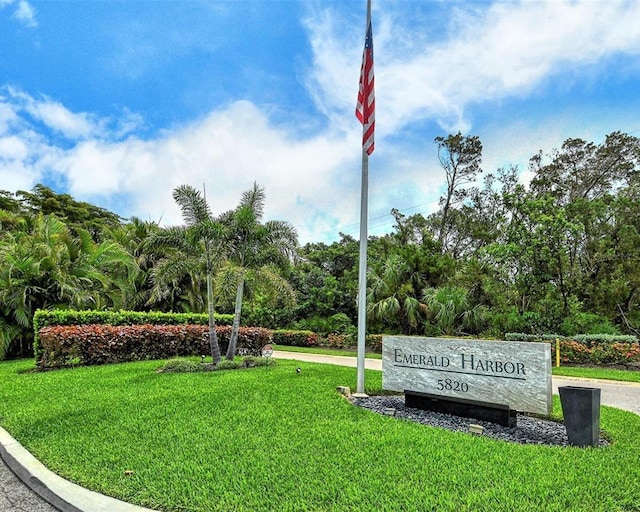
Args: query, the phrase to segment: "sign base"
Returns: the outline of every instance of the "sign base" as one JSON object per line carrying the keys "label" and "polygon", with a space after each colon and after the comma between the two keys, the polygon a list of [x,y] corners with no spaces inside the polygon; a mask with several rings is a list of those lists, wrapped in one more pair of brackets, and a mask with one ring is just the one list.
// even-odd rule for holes
{"label": "sign base", "polygon": [[408,390],[405,390],[405,405],[408,407],[464,417],[496,423],[508,427],[517,427],[517,412],[511,409],[508,405],[500,404],[495,404],[465,399],[448,397]]}

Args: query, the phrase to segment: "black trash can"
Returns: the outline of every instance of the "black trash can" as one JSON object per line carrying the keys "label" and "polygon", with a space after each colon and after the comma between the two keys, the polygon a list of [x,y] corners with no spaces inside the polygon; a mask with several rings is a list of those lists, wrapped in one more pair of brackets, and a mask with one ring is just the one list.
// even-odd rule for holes
{"label": "black trash can", "polygon": [[600,388],[591,388],[575,386],[563,386],[558,388],[560,397],[569,444],[573,446],[598,446],[599,441],[600,423],[600,400],[601,392]]}

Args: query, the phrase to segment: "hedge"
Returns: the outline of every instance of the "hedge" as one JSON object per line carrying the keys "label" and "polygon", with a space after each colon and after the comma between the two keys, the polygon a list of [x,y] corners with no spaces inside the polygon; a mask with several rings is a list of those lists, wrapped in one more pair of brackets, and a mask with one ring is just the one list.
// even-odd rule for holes
{"label": "hedge", "polygon": [[[36,362],[43,358],[43,354],[40,346],[39,333],[40,329],[47,326],[90,325],[96,324],[117,326],[122,325],[178,325],[182,324],[197,325],[208,325],[208,315],[199,313],[166,313],[162,312],[114,311],[107,311],[87,310],[83,311],[71,310],[40,310],[35,311],[33,323],[34,333],[33,349]],[[216,325],[231,325],[233,321],[233,315],[225,315],[215,314]]]}
{"label": "hedge", "polygon": [[[52,325],[44,327],[39,331],[42,357],[36,362],[41,369],[78,365],[92,365],[151,359],[161,359],[179,356],[206,355],[210,353],[208,326],[200,325],[108,325],[93,324],[89,325]],[[271,341],[271,331],[263,328],[240,327],[238,337],[238,352],[247,355],[261,355],[261,348]],[[226,351],[229,342],[231,326],[217,326],[216,331],[222,354]]]}
{"label": "hedge", "polygon": [[273,341],[276,345],[293,346],[314,346],[318,344],[318,335],[312,331],[304,330],[272,330]]}
{"label": "hedge", "polygon": [[533,335],[518,333],[508,333],[504,336],[507,341],[550,342],[553,360],[556,360],[556,340],[559,341],[560,360],[564,363],[600,365],[623,365],[629,367],[640,367],[640,344],[635,336],[600,334],[578,335],[567,337],[552,335]]}
{"label": "hedge", "polygon": [[382,341],[383,335],[379,334],[370,334],[365,337],[365,347],[371,351],[377,353],[382,353]]}
{"label": "hedge", "polygon": [[[640,343],[623,343],[601,344],[595,345],[590,347],[585,344],[570,340],[560,340],[560,360],[564,363],[600,365],[621,365],[631,368],[640,368]],[[555,343],[551,343],[552,359],[555,361]]]}
{"label": "hedge", "polygon": [[555,342],[557,338],[561,341],[574,341],[590,347],[603,344],[624,343],[636,343],[639,341],[637,337],[630,335],[593,334],[584,334],[571,336],[567,337],[554,334],[546,334],[542,335],[518,333],[505,333],[505,341],[541,342],[539,341]]}

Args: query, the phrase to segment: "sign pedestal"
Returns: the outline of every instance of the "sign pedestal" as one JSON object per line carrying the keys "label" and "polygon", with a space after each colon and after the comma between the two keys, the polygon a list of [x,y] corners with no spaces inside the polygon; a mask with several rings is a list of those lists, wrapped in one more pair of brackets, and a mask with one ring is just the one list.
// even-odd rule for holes
{"label": "sign pedestal", "polygon": [[495,404],[458,398],[449,398],[438,395],[405,390],[405,405],[408,407],[464,417],[495,423],[508,427],[517,427],[517,412],[507,405],[501,404]]}

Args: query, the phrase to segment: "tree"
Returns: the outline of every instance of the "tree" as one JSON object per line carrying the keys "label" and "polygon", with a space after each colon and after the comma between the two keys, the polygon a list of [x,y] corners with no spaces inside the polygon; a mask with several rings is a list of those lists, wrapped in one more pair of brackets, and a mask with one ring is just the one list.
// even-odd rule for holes
{"label": "tree", "polygon": [[104,228],[115,228],[119,226],[121,219],[118,215],[89,203],[76,201],[70,194],[58,194],[49,188],[41,184],[37,184],[31,192],[23,191],[17,191],[15,195],[21,198],[22,208],[27,212],[35,214],[41,213],[45,215],[52,214],[64,221],[67,226],[73,230],[78,227],[88,231],[94,240],[100,240]]}
{"label": "tree", "polygon": [[606,136],[604,143],[599,145],[579,139],[567,139],[559,150],[555,150],[550,154],[551,161],[546,163],[541,152],[530,159],[530,169],[536,175],[531,182],[531,191],[537,195],[548,193],[557,198],[559,204],[568,204],[579,199],[595,200],[615,192],[623,186],[629,183],[637,173],[640,165],[640,139],[618,132],[614,132]]}
{"label": "tree", "polygon": [[469,297],[468,291],[459,287],[444,287],[442,288],[430,288],[423,291],[423,298],[427,307],[429,320],[444,334],[448,335],[459,334],[465,334],[464,329],[478,333],[485,324],[486,308],[479,305],[472,306]]}
{"label": "tree", "polygon": [[406,334],[415,333],[418,327],[423,321],[426,308],[417,298],[418,293],[422,285],[422,280],[420,274],[414,271],[397,255],[390,255],[382,265],[372,267],[368,275],[368,311],[371,318],[381,321],[387,326],[393,327]]}
{"label": "tree", "polygon": [[438,240],[445,250],[447,247],[447,237],[450,227],[451,210],[456,204],[460,204],[468,196],[464,186],[476,181],[477,175],[482,172],[480,166],[482,155],[482,144],[478,136],[463,136],[460,131],[456,134],[445,137],[436,137],[435,141],[438,147],[438,158],[441,166],[445,172],[447,184],[446,196],[440,199],[441,207],[439,215]]}
{"label": "tree", "polygon": [[482,187],[474,186],[465,190],[466,200],[457,208],[451,210],[447,239],[448,253],[455,258],[471,257],[484,247],[501,239],[509,220],[509,214],[504,201],[504,196],[512,193],[517,185],[517,168],[509,167],[484,176]]}
{"label": "tree", "polygon": [[297,244],[297,234],[293,226],[284,221],[273,220],[262,223],[264,211],[265,191],[255,183],[251,189],[243,193],[240,203],[236,209],[221,215],[220,220],[226,226],[228,235],[226,241],[228,264],[223,270],[226,275],[225,283],[235,283],[235,305],[232,331],[226,357],[232,360],[235,355],[246,281],[250,274],[254,280],[267,284],[267,288],[278,290],[280,294],[288,294],[293,298],[293,293],[286,281],[271,270],[275,266],[287,265],[296,254]]}
{"label": "tree", "polygon": [[206,279],[206,301],[209,323],[209,335],[210,347],[213,364],[217,364],[222,359],[215,327],[213,275],[226,256],[224,241],[226,233],[224,226],[213,217],[204,196],[190,185],[182,185],[173,190],[173,198],[181,209],[185,225],[162,229],[152,235],[148,244],[149,249],[162,249],[168,251],[153,269],[154,286],[151,301],[163,299],[172,294],[186,281],[190,285],[191,293],[187,298],[193,311],[198,311],[201,298],[200,287],[200,276],[204,272]]}
{"label": "tree", "polygon": [[296,318],[300,321],[320,315],[329,316],[339,313],[344,313],[354,324],[357,318],[356,297],[358,285],[358,259],[359,249],[358,242],[352,237],[340,233],[340,240],[330,244],[320,243],[307,244],[299,250],[299,260],[292,269],[290,279],[294,284],[297,294]]}
{"label": "tree", "polygon": [[25,355],[31,350],[33,313],[38,309],[61,307],[92,308],[121,307],[129,279],[135,278],[136,268],[133,261],[120,245],[112,241],[94,242],[88,232],[78,228],[75,237],[63,221],[52,215],[25,216],[15,223],[15,229],[0,238],[0,332],[2,351],[9,351],[19,355]]}
{"label": "tree", "polygon": [[[127,252],[136,264],[138,272],[135,279],[129,281],[129,286],[123,308],[133,310],[148,310],[151,305],[151,295],[153,287],[152,276],[152,270],[163,255],[162,251],[150,249],[147,245],[153,234],[160,229],[157,223],[142,220],[133,216],[128,222],[115,228],[108,228],[104,236],[119,243]],[[153,306],[162,309],[166,309],[165,304],[158,302]]]}

